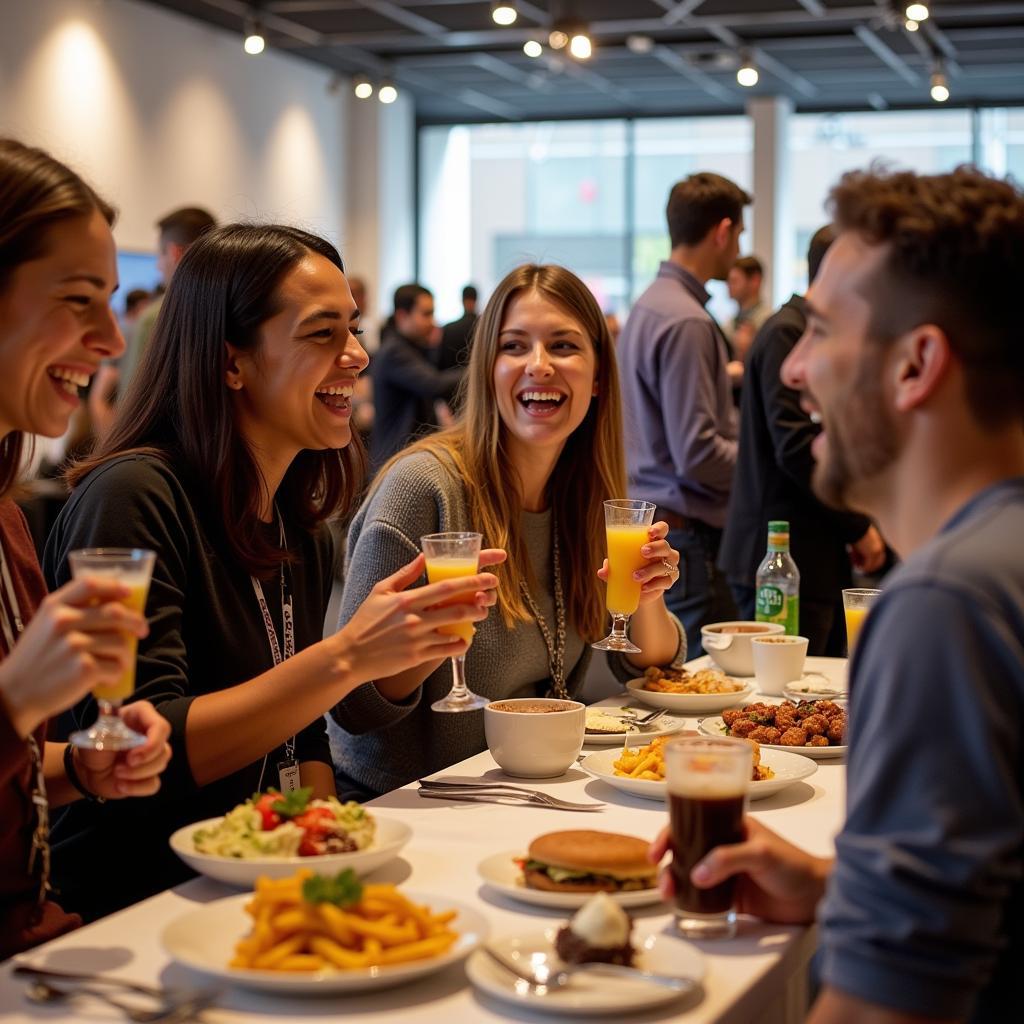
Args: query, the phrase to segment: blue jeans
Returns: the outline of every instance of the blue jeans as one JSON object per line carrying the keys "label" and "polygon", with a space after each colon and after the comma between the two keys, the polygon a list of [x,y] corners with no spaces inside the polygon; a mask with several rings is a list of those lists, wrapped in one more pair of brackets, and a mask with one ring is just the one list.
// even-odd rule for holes
{"label": "blue jeans", "polygon": [[704,625],[715,622],[737,619],[739,615],[726,579],[716,565],[722,531],[701,523],[693,523],[684,528],[671,529],[667,536],[668,543],[680,553],[679,576],[676,582],[665,594],[666,607],[682,621],[687,636],[688,658],[695,658],[703,654],[700,629]]}

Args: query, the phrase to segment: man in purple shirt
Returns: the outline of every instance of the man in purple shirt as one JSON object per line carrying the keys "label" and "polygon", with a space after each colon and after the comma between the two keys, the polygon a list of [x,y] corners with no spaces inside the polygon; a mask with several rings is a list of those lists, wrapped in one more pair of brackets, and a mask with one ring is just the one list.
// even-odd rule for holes
{"label": "man in purple shirt", "polygon": [[729,358],[725,336],[705,307],[709,297],[704,285],[711,279],[725,280],[738,255],[744,208],[752,197],[722,175],[699,172],[676,184],[670,194],[666,213],[672,249],[654,281],[633,306],[618,345],[631,495],[657,503],[656,519],[669,523],[669,541],[681,554],[679,579],[666,594],[666,604],[683,622],[691,655],[701,654],[701,625],[738,617],[729,587],[716,565],[737,455],[738,423],[727,366]]}

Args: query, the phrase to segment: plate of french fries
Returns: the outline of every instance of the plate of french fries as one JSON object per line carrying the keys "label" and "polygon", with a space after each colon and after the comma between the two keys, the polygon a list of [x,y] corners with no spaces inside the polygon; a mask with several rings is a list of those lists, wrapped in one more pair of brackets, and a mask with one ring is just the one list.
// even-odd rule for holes
{"label": "plate of french fries", "polygon": [[[622,791],[648,799],[665,802],[667,798],[667,786],[665,780],[664,739],[656,739],[644,746],[630,746],[588,754],[579,765],[591,775]],[[814,774],[817,770],[816,762],[800,754],[761,748],[748,789],[749,800],[759,800],[772,795]]]}
{"label": "plate of french fries", "polygon": [[434,972],[463,959],[486,939],[489,928],[481,913],[458,901],[401,891],[393,885],[362,883],[350,869],[328,877],[303,868],[287,879],[259,878],[255,892],[219,899],[181,916],[166,926],[160,941],[170,957],[186,967],[245,988],[289,994],[322,994],[392,986]]}

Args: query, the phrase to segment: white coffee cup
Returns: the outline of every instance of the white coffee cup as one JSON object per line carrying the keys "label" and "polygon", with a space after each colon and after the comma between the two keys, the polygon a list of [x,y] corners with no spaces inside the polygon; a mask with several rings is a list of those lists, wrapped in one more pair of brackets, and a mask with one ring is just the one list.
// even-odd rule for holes
{"label": "white coffee cup", "polygon": [[781,634],[751,638],[754,673],[758,691],[764,695],[781,696],[787,684],[801,679],[808,646],[808,638]]}
{"label": "white coffee cup", "polygon": [[585,705],[576,701],[547,698],[523,698],[494,701],[484,707],[484,721],[487,744],[492,756],[507,775],[526,778],[549,778],[563,775],[581,752],[585,733]]}

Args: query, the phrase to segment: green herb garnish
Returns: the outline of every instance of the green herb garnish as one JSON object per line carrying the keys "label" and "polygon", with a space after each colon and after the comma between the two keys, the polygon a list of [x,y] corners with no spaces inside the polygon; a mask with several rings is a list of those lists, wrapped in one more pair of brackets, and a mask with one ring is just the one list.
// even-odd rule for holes
{"label": "green herb garnish", "polygon": [[315,875],[303,881],[302,897],[305,902],[314,903],[330,903],[343,908],[358,904],[362,898],[363,888],[355,872],[351,868],[340,871],[335,877]]}
{"label": "green herb garnish", "polygon": [[279,797],[271,806],[272,810],[279,814],[283,818],[293,818],[305,812],[313,792],[313,787],[302,787]]}

